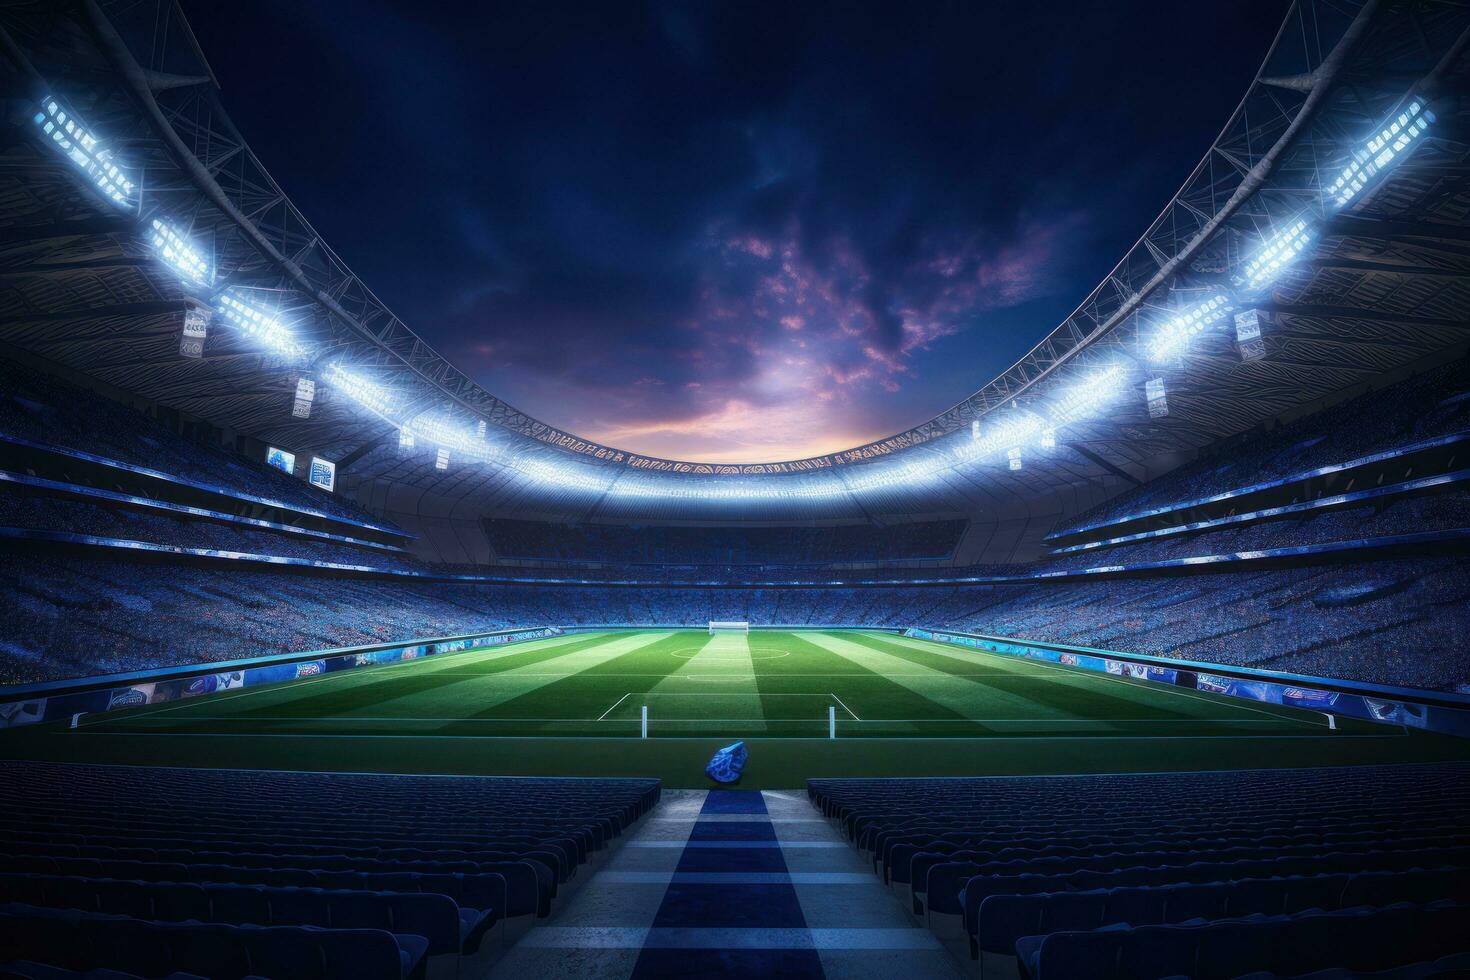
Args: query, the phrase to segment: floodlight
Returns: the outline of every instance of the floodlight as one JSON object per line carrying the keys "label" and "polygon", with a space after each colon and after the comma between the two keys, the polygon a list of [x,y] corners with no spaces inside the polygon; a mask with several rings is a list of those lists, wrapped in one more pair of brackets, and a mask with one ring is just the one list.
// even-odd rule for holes
{"label": "floodlight", "polygon": [[492,453],[483,440],[471,434],[470,430],[464,428],[456,422],[423,414],[405,424],[405,428],[410,429],[417,435],[438,446],[456,450],[472,458],[483,460],[488,458]]}
{"label": "floodlight", "polygon": [[380,384],[370,381],[353,371],[345,368],[335,362],[327,365],[323,372],[323,379],[335,388],[381,416],[388,416],[396,406],[396,399],[390,389]]}
{"label": "floodlight", "polygon": [[443,471],[447,470],[450,455],[448,448],[440,447],[437,451],[435,466],[435,470]]}
{"label": "floodlight", "polygon": [[1046,410],[1054,427],[1065,425],[1083,416],[1093,414],[1100,408],[1117,397],[1127,373],[1121,363],[1114,363],[1093,371],[1065,389],[1053,400],[1047,403]]}
{"label": "floodlight", "polygon": [[1305,217],[1299,217],[1266,239],[1257,254],[1244,267],[1244,283],[1248,289],[1255,290],[1267,285],[1306,248],[1315,233]]}
{"label": "floodlight", "polygon": [[158,218],[152,218],[151,223],[151,243],[157,255],[185,280],[200,284],[208,284],[210,277],[209,263],[187,238],[172,225]]}
{"label": "floodlight", "polygon": [[1022,469],[1023,465],[1021,455],[1021,451],[1019,447],[1013,447],[1007,450],[1008,465],[1009,471],[1018,471]]}
{"label": "floodlight", "polygon": [[48,97],[41,101],[39,110],[33,115],[33,120],[54,146],[81,170],[102,195],[116,205],[130,210],[134,207],[133,198],[135,185],[104,144],[65,106],[56,98]]}
{"label": "floodlight", "polygon": [[1228,315],[1234,306],[1226,294],[1220,293],[1166,321],[1152,339],[1149,351],[1150,358],[1155,361],[1164,361],[1183,352],[1193,337],[1218,323]]}
{"label": "floodlight", "polygon": [[415,444],[415,436],[414,432],[407,428],[400,428],[398,443],[400,450],[408,450],[414,448]]}
{"label": "floodlight", "polygon": [[[559,487],[580,489],[599,492],[612,492],[608,485],[608,479],[589,476],[581,466],[575,469],[553,462],[532,458],[521,458],[510,464],[512,469],[533,480]],[[628,496],[643,496],[633,481],[616,480],[615,487],[627,484]]]}
{"label": "floodlight", "polygon": [[1041,431],[1040,444],[1041,448],[1048,451],[1055,449],[1057,443],[1055,427],[1049,427]]}
{"label": "floodlight", "polygon": [[1435,120],[1434,114],[1424,107],[1423,101],[1416,97],[1407,106],[1384,123],[1375,136],[1354,152],[1351,160],[1326,192],[1337,207],[1345,206],[1381,172],[1405,154]]}
{"label": "floodlight", "polygon": [[1029,444],[1038,438],[1042,430],[1047,427],[1043,419],[1027,410],[1015,409],[986,427],[984,436],[977,442],[972,444],[972,450],[964,453],[967,458],[982,458],[993,457],[1014,447]]}
{"label": "floodlight", "polygon": [[271,313],[231,293],[225,293],[218,297],[216,303],[219,312],[224,319],[238,327],[262,345],[292,357],[301,357],[305,355],[305,349],[294,340],[289,330]]}

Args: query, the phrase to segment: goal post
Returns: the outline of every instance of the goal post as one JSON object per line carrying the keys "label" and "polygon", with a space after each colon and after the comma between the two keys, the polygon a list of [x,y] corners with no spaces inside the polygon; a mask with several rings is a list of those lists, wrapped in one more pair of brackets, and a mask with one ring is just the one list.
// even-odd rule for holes
{"label": "goal post", "polygon": [[708,621],[709,634],[713,635],[717,633],[749,633],[749,621]]}

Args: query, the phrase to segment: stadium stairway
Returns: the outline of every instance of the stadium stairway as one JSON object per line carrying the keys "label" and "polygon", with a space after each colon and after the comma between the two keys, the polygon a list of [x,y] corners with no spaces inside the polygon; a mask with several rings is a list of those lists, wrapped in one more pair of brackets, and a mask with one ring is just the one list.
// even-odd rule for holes
{"label": "stadium stairway", "polygon": [[845,842],[836,825],[819,814],[798,791],[664,791],[660,804],[553,919],[523,936],[496,967],[496,975],[631,978],[722,976],[959,978],[962,974],[956,961],[873,876],[865,861]]}

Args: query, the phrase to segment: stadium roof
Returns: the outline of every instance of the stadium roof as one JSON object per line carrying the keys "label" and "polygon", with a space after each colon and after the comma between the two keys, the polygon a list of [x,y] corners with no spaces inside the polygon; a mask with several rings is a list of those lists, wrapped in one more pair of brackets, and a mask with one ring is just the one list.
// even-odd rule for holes
{"label": "stadium roof", "polygon": [[[832,517],[1005,508],[1086,481],[1134,480],[1215,440],[1470,341],[1470,168],[1463,54],[1470,35],[1470,7],[1452,3],[1300,2],[1292,6],[1253,84],[1196,169],[1111,273],[1023,359],[955,406],[907,432],[838,453],[781,463],[723,465],[651,458],[594,443],[531,418],[474,384],[402,324],[314,231],[229,122],[205,57],[173,0],[82,0],[78,4],[21,3],[0,10],[0,57],[12,73],[11,138],[0,152],[0,337],[51,360],[272,444],[337,460],[347,482],[369,494],[424,493],[476,509],[518,501],[523,509],[623,516],[740,513]],[[190,308],[213,309],[202,357],[181,356],[181,334]],[[309,419],[291,414],[300,378],[317,382]],[[1150,382],[1162,381],[1165,403],[1146,401]]]}

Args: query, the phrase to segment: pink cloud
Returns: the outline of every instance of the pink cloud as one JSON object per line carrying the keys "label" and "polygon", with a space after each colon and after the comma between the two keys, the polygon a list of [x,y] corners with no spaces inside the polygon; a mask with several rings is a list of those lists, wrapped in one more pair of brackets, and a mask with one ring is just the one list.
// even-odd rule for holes
{"label": "pink cloud", "polygon": [[1016,306],[1052,290],[1055,256],[1083,219],[1081,215],[1048,224],[1026,224],[1014,238],[997,244],[973,239],[921,243],[915,256],[877,271],[874,262],[842,235],[812,245],[795,228],[780,236],[711,232],[701,262],[694,307],[670,347],[651,352],[632,382],[603,378],[562,389],[577,418],[556,421],[586,436],[636,453],[717,462],[791,459],[833,451],[892,434],[868,430],[857,420],[884,417],[870,406],[903,390],[914,372],[914,355],[962,331],[983,327],[987,313]]}

